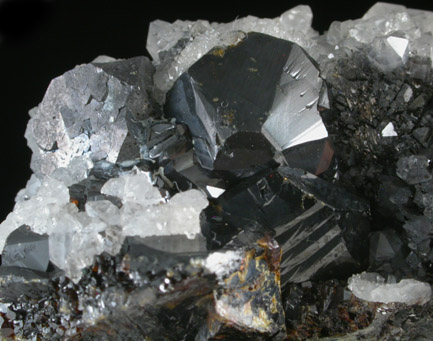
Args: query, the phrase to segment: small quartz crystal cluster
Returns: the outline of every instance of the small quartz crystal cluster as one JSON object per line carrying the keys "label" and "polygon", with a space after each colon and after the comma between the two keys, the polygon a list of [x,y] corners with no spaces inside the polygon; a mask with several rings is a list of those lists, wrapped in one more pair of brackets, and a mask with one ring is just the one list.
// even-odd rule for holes
{"label": "small quartz crystal cluster", "polygon": [[433,141],[433,13],[378,2],[360,19],[332,23],[327,33],[320,35],[311,28],[312,14],[308,6],[297,6],[275,19],[242,18],[228,24],[180,21],[171,24],[158,19],[150,24],[147,47],[153,61],[141,56],[120,61],[104,55],[53,80],[39,106],[31,110],[25,136],[32,151],[32,177],[17,196],[15,208],[0,226],[0,336],[7,339],[46,340],[302,340],[311,338],[374,339],[430,339],[433,326],[432,288],[433,278],[433,184],[432,173]]}

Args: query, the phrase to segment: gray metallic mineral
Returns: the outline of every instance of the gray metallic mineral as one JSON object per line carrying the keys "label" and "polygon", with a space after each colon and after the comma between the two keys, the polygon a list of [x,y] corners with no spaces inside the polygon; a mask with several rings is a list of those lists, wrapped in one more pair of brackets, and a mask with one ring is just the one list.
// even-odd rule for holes
{"label": "gray metallic mineral", "polygon": [[[417,340],[431,339],[433,308],[430,289],[433,282],[433,81],[433,13],[378,2],[361,19],[333,23],[321,37],[311,28],[312,12],[307,6],[299,6],[274,19],[243,18],[229,24],[199,22],[152,23],[147,46],[154,62],[142,57],[118,61],[104,55],[53,80],[40,106],[32,111],[26,135],[33,152],[32,168],[34,172],[25,189],[18,193],[14,209],[0,225],[0,339],[31,340],[258,340],[352,339]],[[167,95],[164,115],[153,103],[162,104]]]}
{"label": "gray metallic mineral", "polygon": [[2,267],[19,267],[44,272],[47,270],[49,263],[48,235],[40,235],[31,231],[27,226],[23,225],[9,235],[2,253],[1,264]]}
{"label": "gray metallic mineral", "polygon": [[[31,167],[35,174],[42,175],[52,175],[60,179],[69,185],[85,178],[94,161],[103,160],[114,163],[119,159],[123,144],[128,142],[127,115],[138,120],[147,118],[153,110],[149,96],[152,75],[154,70],[150,61],[145,57],[134,58],[103,63],[92,63],[78,66],[52,81],[42,101],[38,107],[30,111],[31,118],[28,124],[26,135],[29,145],[33,153]],[[123,153],[127,152],[127,148],[123,148]]]}

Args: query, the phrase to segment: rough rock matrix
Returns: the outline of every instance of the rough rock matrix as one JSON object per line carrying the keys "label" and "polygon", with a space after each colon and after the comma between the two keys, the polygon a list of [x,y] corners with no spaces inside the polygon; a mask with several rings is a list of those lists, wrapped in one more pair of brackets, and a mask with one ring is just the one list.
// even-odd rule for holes
{"label": "rough rock matrix", "polygon": [[157,19],[150,24],[147,47],[153,61],[141,56],[123,60],[102,56],[88,64],[80,65],[52,81],[39,107],[32,109],[25,137],[32,152],[32,177],[17,196],[15,208],[0,225],[0,336],[6,339],[29,340],[259,340],[356,339],[409,340],[430,338],[432,329],[433,237],[433,185],[432,170],[433,144],[433,13],[378,2],[360,19],[332,23],[327,33],[320,35],[311,28],[312,14],[309,6],[297,6],[274,19],[242,18],[228,24],[180,21],[169,23]]}

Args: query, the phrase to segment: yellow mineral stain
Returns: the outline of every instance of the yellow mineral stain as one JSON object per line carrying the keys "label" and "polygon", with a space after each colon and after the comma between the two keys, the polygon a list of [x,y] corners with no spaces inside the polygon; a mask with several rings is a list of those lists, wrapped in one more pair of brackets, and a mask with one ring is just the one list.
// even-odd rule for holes
{"label": "yellow mineral stain", "polygon": [[228,111],[222,115],[223,120],[225,124],[232,124],[235,118],[235,112],[234,110],[230,110]]}
{"label": "yellow mineral stain", "polygon": [[217,57],[222,57],[220,58],[224,57],[225,51],[226,50],[222,48],[218,48],[214,50],[213,49],[212,54]]}
{"label": "yellow mineral stain", "polygon": [[270,308],[270,310],[272,314],[276,314],[279,313],[277,306],[278,308],[278,301],[274,294],[271,300],[272,302]]}
{"label": "yellow mineral stain", "polygon": [[267,315],[265,311],[261,308],[259,308],[258,311],[258,315],[254,315],[253,318],[253,328],[262,332],[265,332],[271,329],[270,327],[274,323],[270,320],[269,320]]}

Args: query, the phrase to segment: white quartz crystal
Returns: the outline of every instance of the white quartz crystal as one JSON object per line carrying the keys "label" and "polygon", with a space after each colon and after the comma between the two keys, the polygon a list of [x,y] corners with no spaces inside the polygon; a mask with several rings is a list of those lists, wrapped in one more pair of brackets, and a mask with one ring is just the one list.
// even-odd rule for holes
{"label": "white quartz crystal", "polygon": [[28,181],[29,188],[20,193],[30,193],[35,192],[32,197],[25,200],[20,200],[16,202],[14,209],[0,225],[0,252],[2,251],[7,237],[10,233],[24,224],[30,226],[34,232],[43,234],[51,231],[56,226],[62,210],[67,205],[69,205],[69,192],[66,186],[54,179],[48,177],[43,179],[42,183],[37,190],[33,189],[34,181]]}
{"label": "white quartz crystal", "polygon": [[431,299],[432,291],[430,284],[412,279],[404,279],[397,283],[387,284],[382,276],[376,273],[364,273],[354,275],[348,279],[348,286],[354,295],[360,299],[372,302],[391,303],[404,303],[410,305],[427,303]]}
{"label": "white quartz crystal", "polygon": [[37,233],[49,235],[49,246],[50,260],[57,266],[65,271],[66,275],[76,282],[80,279],[82,269],[92,264],[95,256],[104,252],[114,255],[118,253],[126,236],[141,236],[184,235],[193,239],[200,231],[199,214],[208,204],[206,196],[198,190],[190,190],[175,195],[167,202],[161,195],[158,189],[153,186],[147,173],[135,169],[131,172],[109,180],[102,188],[103,193],[117,197],[123,202],[120,209],[109,200],[91,201],[86,203],[84,212],[80,212],[75,204],[69,202],[69,191],[65,184],[51,177],[44,177],[41,182],[33,176],[28,183],[28,187],[19,193],[14,210],[0,226],[0,252],[2,251],[7,237],[12,231],[25,224]]}
{"label": "white quartz crystal", "polygon": [[163,202],[163,199],[158,189],[152,185],[149,174],[144,172],[139,172],[135,174],[126,174],[118,178],[113,178],[108,180],[101,189],[101,193],[117,197],[122,200],[122,204],[131,203],[136,203],[145,206],[156,204]]}
{"label": "white quartz crystal", "polygon": [[140,172],[136,174],[127,174],[119,178],[110,179],[102,188],[102,193],[112,195],[121,199],[123,205],[120,211],[120,219],[125,235],[134,235],[143,237],[179,234],[184,234],[193,239],[197,233],[200,233],[199,213],[209,204],[204,194],[197,190],[191,190],[174,195],[168,203],[164,203],[164,200],[157,188],[153,187],[147,173]]}
{"label": "white quartz crystal", "polygon": [[143,237],[150,236],[157,236],[183,234],[192,239],[201,231],[200,228],[199,215],[202,209],[208,205],[206,197],[199,190],[190,190],[175,195],[167,204],[159,204],[151,206],[132,202],[125,202],[121,210],[121,221],[125,235],[134,235]]}
{"label": "white quartz crystal", "polygon": [[41,185],[41,182],[39,178],[37,178],[33,173],[27,183],[25,188],[20,190],[17,194],[16,199],[15,197],[15,202],[18,202],[30,199],[32,197],[36,194],[39,189]]}
{"label": "white quartz crystal", "polygon": [[[340,22],[333,22],[327,32],[317,40],[317,43],[306,47],[307,51],[319,62],[324,77],[332,71],[334,61],[362,50],[367,53],[371,60],[380,68],[386,72],[390,71],[405,64],[409,56],[414,55],[429,58],[433,57],[433,38],[432,34],[433,24],[433,12],[408,9],[404,6],[384,3],[379,2],[369,9],[365,15],[359,19]],[[328,58],[332,54],[333,58]]]}
{"label": "white quartz crystal", "polygon": [[311,28],[312,12],[309,6],[300,5],[291,9],[274,19],[262,19],[252,16],[245,17],[226,24],[218,23],[212,23],[202,20],[194,22],[179,20],[171,24],[160,20],[156,20],[150,24],[147,44],[147,48],[157,67],[154,78],[157,100],[162,103],[165,98],[165,94],[171,87],[176,79],[203,55],[215,46],[228,46],[236,43],[241,39],[247,38],[246,32],[259,32],[295,42],[304,47],[310,46],[313,42],[312,38],[319,35]]}

